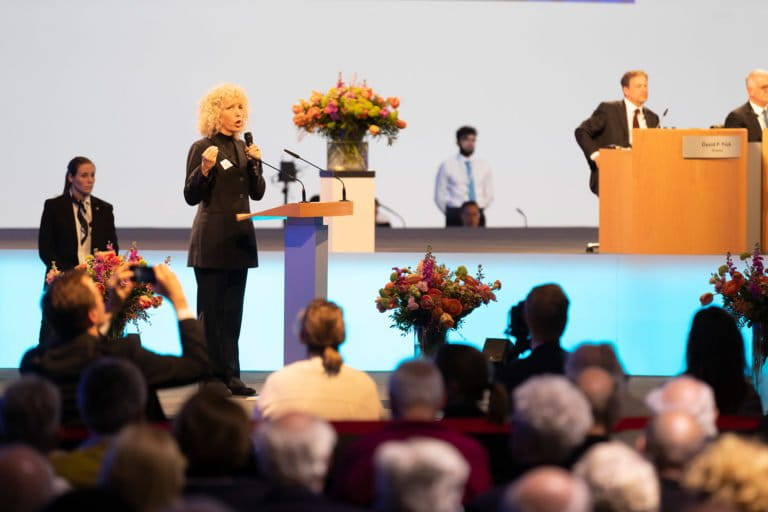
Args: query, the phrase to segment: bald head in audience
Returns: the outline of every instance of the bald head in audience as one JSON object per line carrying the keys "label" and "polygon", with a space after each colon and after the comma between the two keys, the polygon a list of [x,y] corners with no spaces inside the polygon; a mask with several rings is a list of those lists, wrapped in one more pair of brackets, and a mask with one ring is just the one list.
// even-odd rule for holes
{"label": "bald head in audience", "polygon": [[530,471],[517,480],[506,492],[501,510],[505,512],[588,512],[592,511],[589,491],[585,483],[561,468],[550,466],[536,469]]}
{"label": "bald head in audience", "polygon": [[578,374],[575,379],[576,386],[584,393],[591,407],[593,422],[588,435],[599,436],[605,436],[609,435],[613,426],[621,415],[621,405],[620,386],[614,376],[604,369],[594,366],[585,369]]}
{"label": "bald head in audience", "polygon": [[647,427],[644,435],[638,442],[639,447],[656,468],[660,476],[678,481],[682,476],[685,467],[701,450],[705,446],[706,436],[702,428],[696,419],[688,413],[680,411],[667,411],[659,414],[652,418]]}
{"label": "bald head in audience", "polygon": [[15,444],[0,448],[0,506],[4,512],[36,512],[53,498],[53,473],[46,459],[31,447],[19,444]]}
{"label": "bald head in audience", "polygon": [[683,411],[693,416],[698,421],[706,436],[715,436],[718,432],[716,424],[718,413],[715,403],[714,395],[711,388],[703,382],[691,377],[683,376],[671,380],[662,386],[650,392],[646,398],[646,404],[654,415],[667,411]]}

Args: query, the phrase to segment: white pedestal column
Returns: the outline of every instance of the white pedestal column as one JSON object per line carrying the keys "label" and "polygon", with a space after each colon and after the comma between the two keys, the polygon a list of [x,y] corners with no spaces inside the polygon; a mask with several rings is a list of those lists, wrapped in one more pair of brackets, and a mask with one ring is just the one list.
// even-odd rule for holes
{"label": "white pedestal column", "polygon": [[320,182],[320,198],[322,202],[333,201],[340,201],[342,197],[342,185],[334,176],[341,178],[346,186],[347,194],[347,199],[354,203],[354,214],[349,216],[326,218],[326,223],[329,227],[328,244],[330,252],[361,252],[371,253],[375,251],[375,171],[322,171]]}

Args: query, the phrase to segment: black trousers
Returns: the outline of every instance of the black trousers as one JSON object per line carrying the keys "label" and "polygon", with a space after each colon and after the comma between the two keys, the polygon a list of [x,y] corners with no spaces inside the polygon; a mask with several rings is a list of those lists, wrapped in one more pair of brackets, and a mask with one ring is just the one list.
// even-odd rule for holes
{"label": "black trousers", "polygon": [[[446,219],[446,227],[458,227],[462,226],[461,207],[446,207],[445,215]],[[485,227],[486,221],[484,213],[484,209],[480,209],[480,227]]]}
{"label": "black trousers", "polygon": [[240,373],[238,342],[241,328],[244,298],[248,269],[215,269],[194,267],[197,284],[197,308],[198,316],[202,321],[207,341],[208,351],[213,367],[213,375],[229,386],[236,386]]}

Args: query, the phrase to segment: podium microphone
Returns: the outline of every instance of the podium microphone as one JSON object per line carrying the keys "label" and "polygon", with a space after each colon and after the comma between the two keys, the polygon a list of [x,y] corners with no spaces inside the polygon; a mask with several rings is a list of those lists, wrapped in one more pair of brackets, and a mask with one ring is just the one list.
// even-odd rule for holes
{"label": "podium microphone", "polygon": [[666,116],[668,112],[669,109],[667,108],[666,107],[660,119],[658,127],[661,128],[662,126],[662,122]]}
{"label": "podium microphone", "polygon": [[[305,186],[302,181],[295,176],[290,176],[291,180],[294,180],[300,184],[302,189],[302,198],[301,203],[307,203]],[[278,175],[285,177],[289,176],[280,169],[274,166],[265,161],[261,160],[262,164],[278,172]],[[245,134],[248,135],[250,134]]]}
{"label": "podium microphone", "polygon": [[[282,150],[292,157],[300,160],[306,163],[322,172],[332,172],[322,168],[315,164],[303,158],[298,154],[287,149]],[[343,180],[334,174],[333,177],[341,183],[342,187],[342,201],[347,201],[346,194],[346,189]]]}

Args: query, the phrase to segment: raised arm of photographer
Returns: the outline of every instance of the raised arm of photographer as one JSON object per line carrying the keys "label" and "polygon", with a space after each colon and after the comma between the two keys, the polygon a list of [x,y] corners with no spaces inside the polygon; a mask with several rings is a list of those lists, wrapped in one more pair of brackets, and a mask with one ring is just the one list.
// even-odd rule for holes
{"label": "raised arm of photographer", "polygon": [[167,265],[163,264],[153,266],[156,279],[155,290],[169,299],[174,306],[179,321],[196,318],[195,314],[189,307],[180,282],[175,274]]}

